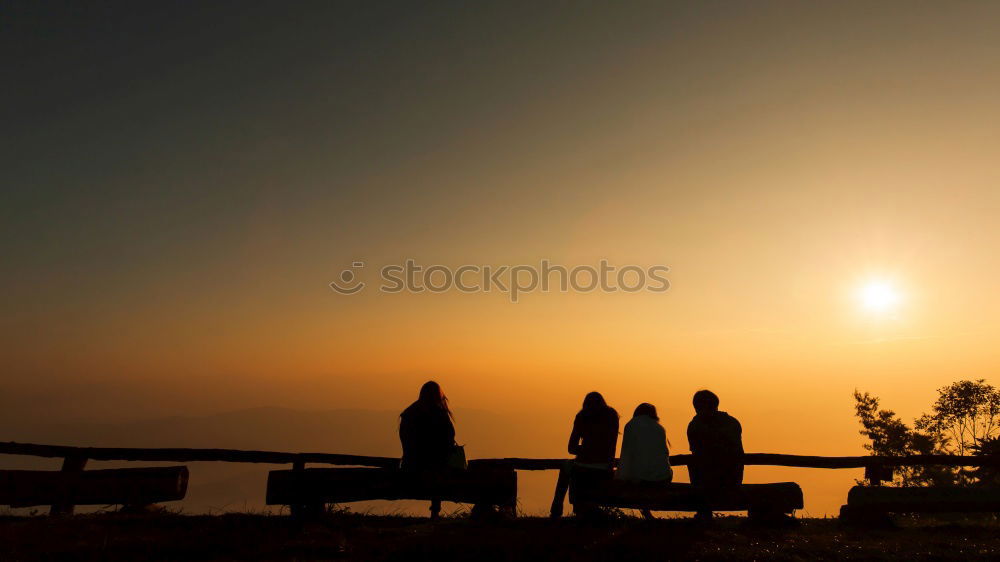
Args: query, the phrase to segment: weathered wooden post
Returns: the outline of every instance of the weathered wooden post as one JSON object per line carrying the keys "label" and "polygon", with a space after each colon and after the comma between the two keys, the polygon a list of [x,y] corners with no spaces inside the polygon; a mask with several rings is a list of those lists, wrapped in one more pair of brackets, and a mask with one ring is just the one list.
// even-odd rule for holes
{"label": "weathered wooden post", "polygon": [[[289,506],[291,516],[298,518],[302,517],[305,513],[305,505],[297,501],[297,502]],[[297,473],[305,471],[305,462],[302,460],[295,460],[292,465],[292,470]]]}
{"label": "weathered wooden post", "polygon": [[[87,457],[69,456],[64,458],[61,471],[71,473],[82,472],[88,461]],[[72,515],[74,511],[74,505],[71,497],[66,497],[64,503],[53,504],[50,508],[50,516]],[[75,486],[70,485],[66,487],[65,493],[68,495],[73,495]]]}

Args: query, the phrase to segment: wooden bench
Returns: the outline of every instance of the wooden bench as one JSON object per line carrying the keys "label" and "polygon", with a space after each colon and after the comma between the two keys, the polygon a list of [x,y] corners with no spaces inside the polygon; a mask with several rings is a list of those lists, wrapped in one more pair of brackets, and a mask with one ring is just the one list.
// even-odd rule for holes
{"label": "wooden bench", "polygon": [[1000,489],[983,488],[937,487],[905,487],[855,486],[849,491],[847,504],[841,507],[840,518],[847,521],[862,521],[885,516],[891,513],[1000,512]]}
{"label": "wooden bench", "polygon": [[710,494],[688,483],[657,484],[653,483],[633,483],[617,480],[611,480],[599,485],[570,489],[570,501],[576,505],[579,501],[609,507],[640,509],[655,511],[676,511],[695,512],[704,510],[717,511],[748,511],[751,517],[766,517],[783,516],[803,507],[803,494],[799,485],[792,482],[757,484],[745,484],[729,489]]}
{"label": "wooden bench", "polygon": [[345,503],[381,499],[394,500],[407,499],[432,501],[431,516],[436,518],[440,500],[474,504],[473,514],[480,513],[494,505],[514,515],[517,497],[517,477],[514,468],[494,467],[483,467],[448,473],[447,476],[436,478],[422,477],[394,469],[368,468],[314,468],[271,471],[268,476],[266,499],[267,505],[289,505],[293,514],[315,512],[320,505],[331,503]]}
{"label": "wooden bench", "polygon": [[74,505],[108,505],[119,504],[130,507],[141,507],[160,502],[180,500],[185,497],[189,476],[188,469],[183,466],[172,467],[84,470],[43,471],[29,470],[0,470],[0,504],[15,507],[27,507],[41,505],[52,505],[51,514],[72,514]]}

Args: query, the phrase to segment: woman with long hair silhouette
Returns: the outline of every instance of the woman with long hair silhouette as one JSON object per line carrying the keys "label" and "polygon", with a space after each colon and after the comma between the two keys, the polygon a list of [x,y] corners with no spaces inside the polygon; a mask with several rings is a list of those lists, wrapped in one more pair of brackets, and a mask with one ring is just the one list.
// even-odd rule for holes
{"label": "woman with long hair silhouette", "polygon": [[[619,426],[619,416],[615,409],[609,406],[599,392],[590,392],[585,396],[581,410],[576,414],[568,445],[568,452],[576,456],[560,472],[555,495],[551,509],[552,518],[561,517],[564,499],[567,489],[574,490],[598,485],[612,478]],[[597,514],[598,508],[575,501],[575,492],[570,495],[576,515],[585,515]]]}
{"label": "woman with long hair silhouette", "polygon": [[568,446],[568,452],[576,456],[576,466],[599,470],[612,471],[619,429],[619,417],[617,412],[607,404],[602,395],[597,392],[591,392],[586,395],[581,409],[576,415]]}
{"label": "woman with long hair silhouette", "polygon": [[625,426],[622,439],[621,456],[617,472],[615,478],[633,482],[671,482],[673,473],[669,460],[668,440],[659,419],[655,406],[649,403],[642,403],[635,409],[633,417]]}
{"label": "woman with long hair silhouette", "polygon": [[402,470],[421,471],[444,469],[455,447],[455,436],[454,417],[449,407],[448,400],[437,381],[429,381],[421,387],[418,399],[405,409],[400,416],[399,434],[403,452],[401,466]]}
{"label": "woman with long hair silhouette", "polygon": [[[631,419],[624,427],[619,465],[615,475],[616,479],[643,484],[669,483],[672,479],[673,474],[669,459],[669,441],[659,419],[655,406],[649,403],[642,403],[637,406]],[[653,519],[653,513],[648,509],[642,509],[642,514],[645,519]]]}
{"label": "woman with long hair silhouette", "polygon": [[[445,475],[449,468],[449,459],[456,449],[454,419],[447,398],[437,382],[429,381],[422,386],[417,400],[404,410],[400,415],[399,434],[403,452],[400,467],[419,481],[432,484]],[[430,510],[432,519],[438,517],[441,506],[440,499],[432,499]]]}

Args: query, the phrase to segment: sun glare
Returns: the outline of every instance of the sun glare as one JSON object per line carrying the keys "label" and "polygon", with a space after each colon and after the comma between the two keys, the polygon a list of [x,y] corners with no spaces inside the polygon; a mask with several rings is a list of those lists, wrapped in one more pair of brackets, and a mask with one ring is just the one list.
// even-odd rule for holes
{"label": "sun glare", "polygon": [[859,299],[864,309],[874,313],[884,313],[894,311],[901,300],[901,296],[897,289],[888,281],[880,280],[873,280],[862,285],[859,291]]}

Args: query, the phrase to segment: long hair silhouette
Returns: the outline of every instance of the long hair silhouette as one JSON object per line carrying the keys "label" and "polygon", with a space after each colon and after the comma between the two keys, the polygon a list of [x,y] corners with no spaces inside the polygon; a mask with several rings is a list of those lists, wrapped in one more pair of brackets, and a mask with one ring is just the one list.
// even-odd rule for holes
{"label": "long hair silhouette", "polygon": [[414,406],[418,405],[425,408],[441,410],[447,413],[448,417],[454,420],[454,415],[450,409],[448,399],[438,383],[434,381],[428,381],[420,388],[418,400],[414,404]]}
{"label": "long hair silhouette", "polygon": [[633,416],[645,415],[649,417],[656,421],[660,421],[659,420],[655,406],[649,403],[641,403],[635,408]]}
{"label": "long hair silhouette", "polygon": [[[640,403],[633,412],[633,417],[643,415],[647,416],[656,421],[659,422],[659,417],[655,405],[648,403]],[[665,439],[669,447],[672,447],[672,444],[668,438]]]}
{"label": "long hair silhouette", "polygon": [[589,419],[602,416],[612,416],[617,419],[618,415],[616,411],[608,405],[603,396],[599,392],[593,391],[585,396],[581,409],[577,416]]}

